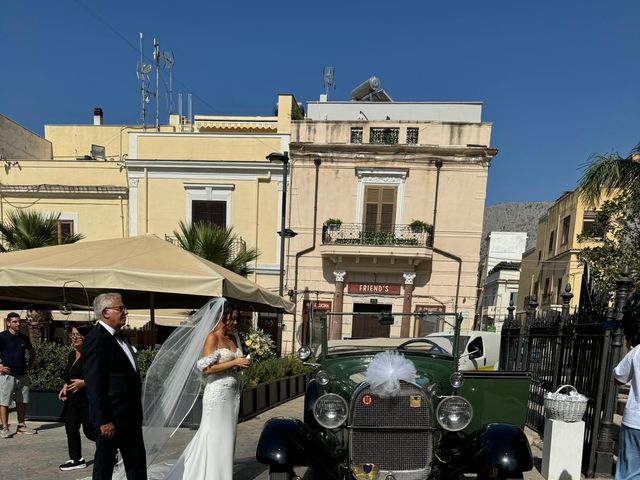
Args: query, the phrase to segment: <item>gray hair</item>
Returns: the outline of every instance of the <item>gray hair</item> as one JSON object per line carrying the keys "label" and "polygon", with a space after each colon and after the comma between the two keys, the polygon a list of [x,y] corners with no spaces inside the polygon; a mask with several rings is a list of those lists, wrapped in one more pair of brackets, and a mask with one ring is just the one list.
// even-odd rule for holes
{"label": "gray hair", "polygon": [[111,300],[116,299],[122,301],[122,297],[120,293],[113,292],[106,293],[100,294],[94,299],[93,306],[95,316],[97,321],[103,318],[102,312],[106,307],[110,306]]}

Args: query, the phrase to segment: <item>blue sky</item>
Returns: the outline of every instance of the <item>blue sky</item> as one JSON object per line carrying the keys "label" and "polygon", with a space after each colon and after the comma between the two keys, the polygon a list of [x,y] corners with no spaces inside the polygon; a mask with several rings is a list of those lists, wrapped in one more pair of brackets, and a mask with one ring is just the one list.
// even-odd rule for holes
{"label": "blue sky", "polygon": [[194,114],[271,114],[278,92],[292,92],[299,101],[315,100],[322,91],[322,70],[325,65],[335,66],[337,88],[331,95],[333,99],[347,99],[352,88],[371,75],[380,76],[384,88],[397,101],[484,101],[483,120],[493,122],[492,145],[500,150],[490,169],[487,205],[512,201],[553,200],[565,190],[573,189],[584,164],[593,153],[615,151],[625,154],[640,141],[638,106],[640,102],[640,31],[637,27],[640,5],[637,1],[544,0],[530,1],[503,0],[362,2],[248,1],[243,2],[193,1],[183,3],[141,0],[3,0],[0,9],[0,112],[41,135],[44,124],[90,123],[94,106],[102,106],[107,123],[139,123],[139,85],[135,74],[139,31],[145,34],[145,52],[150,58],[152,37],[157,37],[162,51],[174,52],[174,93],[194,93]]}

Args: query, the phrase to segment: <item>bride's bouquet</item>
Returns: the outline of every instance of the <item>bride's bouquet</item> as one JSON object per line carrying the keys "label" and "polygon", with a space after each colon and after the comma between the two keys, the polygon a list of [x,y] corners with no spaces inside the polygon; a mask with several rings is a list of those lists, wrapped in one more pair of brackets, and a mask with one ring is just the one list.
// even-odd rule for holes
{"label": "bride's bouquet", "polygon": [[262,330],[258,328],[251,328],[248,332],[240,334],[242,341],[242,345],[244,353],[251,356],[252,361],[258,362],[275,356],[275,345],[271,337]]}

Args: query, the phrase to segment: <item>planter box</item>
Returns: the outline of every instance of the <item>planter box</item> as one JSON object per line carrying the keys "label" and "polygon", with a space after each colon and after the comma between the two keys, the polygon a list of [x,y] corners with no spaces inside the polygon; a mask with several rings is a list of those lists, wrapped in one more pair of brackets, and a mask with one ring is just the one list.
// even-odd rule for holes
{"label": "planter box", "polygon": [[279,385],[277,381],[273,381],[267,384],[268,392],[268,405],[271,406],[278,404],[280,400],[279,395]]}
{"label": "planter box", "polygon": [[257,411],[256,406],[256,387],[252,386],[248,386],[243,389],[241,396],[240,414],[240,418],[244,420],[254,415]]}
{"label": "planter box", "polygon": [[26,418],[30,420],[59,422],[64,421],[63,412],[65,403],[58,399],[59,390],[50,390],[30,389],[29,402],[26,408]]}
{"label": "planter box", "polygon": [[255,386],[256,393],[256,413],[265,410],[268,406],[268,383],[262,383]]}
{"label": "planter box", "polygon": [[279,395],[279,401],[284,401],[288,399],[289,398],[288,381],[286,378],[284,379],[280,379],[276,381],[278,385]]}

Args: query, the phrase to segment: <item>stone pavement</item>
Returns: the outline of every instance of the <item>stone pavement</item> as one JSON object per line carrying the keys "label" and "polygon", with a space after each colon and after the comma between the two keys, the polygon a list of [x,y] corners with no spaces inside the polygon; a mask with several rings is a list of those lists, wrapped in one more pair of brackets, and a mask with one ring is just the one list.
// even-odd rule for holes
{"label": "stone pavement", "polygon": [[[15,435],[8,439],[0,439],[0,480],[44,480],[59,479],[77,480],[91,475],[91,465],[85,469],[62,473],[57,467],[68,459],[68,455],[64,425],[60,423],[31,421],[27,425],[38,430],[37,435]],[[234,471],[234,480],[269,480],[267,467],[255,461],[255,450],[263,424],[271,417],[286,416],[301,418],[303,399],[300,397],[274,408],[254,418],[239,424]],[[527,429],[526,433],[529,439],[536,462],[536,467],[540,468],[542,449],[542,441],[536,433]],[[181,428],[174,438],[176,451],[181,451],[196,431]],[[94,445],[83,437],[83,452],[88,462],[92,463]],[[525,480],[543,480],[541,474],[535,469],[524,474]],[[16,423],[15,412],[10,414],[10,422],[13,427]],[[300,476],[303,471],[296,471]]]}

